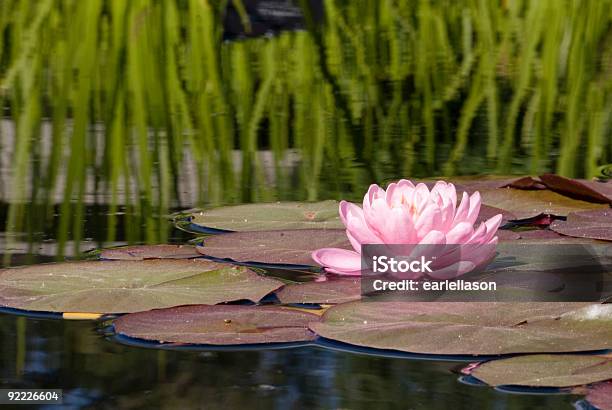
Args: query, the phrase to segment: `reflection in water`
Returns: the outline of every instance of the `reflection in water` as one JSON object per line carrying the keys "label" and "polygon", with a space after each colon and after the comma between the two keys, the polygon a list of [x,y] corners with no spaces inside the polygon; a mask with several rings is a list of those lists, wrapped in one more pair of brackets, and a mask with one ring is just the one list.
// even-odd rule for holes
{"label": "reflection in water", "polygon": [[[109,342],[94,330],[92,323],[48,320],[28,320],[24,329],[25,319],[1,315],[0,324],[2,387],[41,388],[64,388],[65,404],[99,408],[155,408],[166,409],[189,408],[344,408],[348,409],[407,408],[447,409],[450,402],[456,408],[569,408],[574,396],[537,396],[504,394],[487,387],[466,386],[457,381],[459,375],[450,373],[457,363],[401,360],[333,352],[312,347],[260,352],[177,352],[127,347]],[[26,350],[18,351],[19,331],[28,336]]]}

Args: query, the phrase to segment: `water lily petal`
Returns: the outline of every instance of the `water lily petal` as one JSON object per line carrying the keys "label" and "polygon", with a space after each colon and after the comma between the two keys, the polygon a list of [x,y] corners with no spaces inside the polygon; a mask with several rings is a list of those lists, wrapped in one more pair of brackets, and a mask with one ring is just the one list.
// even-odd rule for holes
{"label": "water lily petal", "polygon": [[455,213],[454,221],[453,222],[453,226],[461,222],[466,221],[469,209],[469,197],[467,193],[463,192],[461,201]]}
{"label": "water lily petal", "polygon": [[423,238],[433,230],[440,228],[441,214],[440,209],[436,205],[432,203],[420,214],[415,224],[415,229],[417,233],[417,238]]}
{"label": "water lily petal", "polygon": [[490,241],[493,237],[497,231],[501,223],[502,219],[502,214],[498,214],[484,222],[486,226],[487,231],[487,235],[484,237],[483,241],[486,243]]}
{"label": "water lily petal", "polygon": [[446,242],[450,244],[460,244],[464,243],[472,236],[474,232],[473,225],[467,222],[461,222],[451,229],[446,235]]}
{"label": "water lily petal", "polygon": [[326,268],[327,271],[339,274],[352,275],[360,275],[361,265],[361,255],[357,252],[336,248],[323,248],[317,250],[312,253],[313,260],[318,264]]}
{"label": "water lily petal", "polygon": [[481,198],[480,193],[477,191],[470,196],[469,205],[469,209],[467,215],[467,221],[472,224],[474,224],[477,218],[480,211],[481,205]]}

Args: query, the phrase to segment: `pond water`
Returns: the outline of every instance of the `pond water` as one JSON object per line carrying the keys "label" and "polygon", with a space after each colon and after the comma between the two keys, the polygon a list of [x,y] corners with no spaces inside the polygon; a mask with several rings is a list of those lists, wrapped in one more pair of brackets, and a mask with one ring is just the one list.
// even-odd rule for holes
{"label": "pond water", "polygon": [[[65,405],[77,408],[246,408],[254,406],[258,408],[333,408],[356,409],[385,408],[447,408],[450,402],[456,408],[493,408],[516,409],[541,408],[570,408],[580,397],[572,395],[517,394],[497,391],[490,387],[460,383],[458,371],[462,363],[451,361],[386,358],[336,351],[315,346],[262,351],[172,351],[122,345],[106,338],[102,327],[94,322],[28,318],[0,313],[0,388],[63,388]],[[51,224],[46,231],[38,231],[28,234],[39,239],[29,243],[33,247],[13,254],[13,264],[19,265],[53,260],[57,249],[56,224]],[[108,217],[106,208],[86,206],[85,237],[79,248],[85,251],[100,246],[107,234],[106,226],[98,222]],[[193,237],[182,231],[170,227],[170,242],[183,243]],[[138,219],[138,215],[120,213],[117,220],[119,227],[124,227],[126,218]],[[128,243],[124,229],[119,229],[114,244]],[[153,224],[153,229],[159,230],[161,225]]]}
{"label": "pond water", "polygon": [[577,396],[520,395],[498,392],[488,387],[477,387],[461,384],[451,371],[458,363],[387,359],[306,347],[274,351],[246,352],[172,352],[121,346],[107,341],[97,333],[91,323],[26,319],[1,316],[2,355],[2,388],[64,388],[64,404],[76,407],[117,408],[340,408],[348,409],[409,408],[446,409],[451,402],[455,408],[493,408],[516,409],[539,408],[570,408]]}

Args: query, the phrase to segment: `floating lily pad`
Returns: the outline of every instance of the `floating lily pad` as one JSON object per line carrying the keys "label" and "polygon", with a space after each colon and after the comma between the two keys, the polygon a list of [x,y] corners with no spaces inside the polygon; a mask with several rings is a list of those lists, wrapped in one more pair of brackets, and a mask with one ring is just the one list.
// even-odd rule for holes
{"label": "floating lily pad", "polygon": [[612,359],[593,355],[563,355],[543,354],[541,355],[533,355],[521,356],[485,362],[477,366],[472,370],[471,375],[492,386],[507,385],[513,385],[543,387],[565,387],[582,385],[612,379]]}
{"label": "floating lily pad", "polygon": [[[500,286],[509,286],[510,289],[514,288],[513,283],[520,287],[524,287],[521,283],[527,284],[526,294],[537,298],[527,300],[572,301],[604,301],[610,294],[610,283],[612,283],[612,249],[604,243],[584,243],[585,239],[569,238],[561,239],[523,239],[500,243],[497,248],[497,256],[495,260],[479,278],[484,281],[493,280]],[[563,287],[554,292],[555,283]]]}
{"label": "floating lily pad", "polygon": [[281,286],[282,282],[260,276],[246,268],[217,263],[200,259],[188,260],[101,261],[91,261],[44,264],[0,270],[0,306],[36,311],[71,312],[125,313],[188,304],[213,304],[245,299],[257,301]]}
{"label": "floating lily pad", "polygon": [[589,387],[586,393],[586,400],[595,407],[599,410],[612,410],[612,381],[608,381],[606,382],[601,382]]}
{"label": "floating lily pad", "polygon": [[[561,235],[555,236],[543,232],[541,233],[531,231],[519,232],[520,238],[513,241],[516,244],[530,245],[528,244],[539,245],[588,245],[599,246],[606,243],[599,240],[584,238],[580,238]],[[509,240],[504,242],[510,242]]]}
{"label": "floating lily pad", "polygon": [[516,216],[512,213],[502,209],[495,207],[486,205],[482,205],[478,216],[475,222],[476,226],[480,225],[480,223],[485,221],[499,214],[502,214],[501,226],[505,225],[508,221],[516,219]]}
{"label": "floating lily pad", "polygon": [[521,238],[521,234],[508,230],[498,230],[496,234],[497,238],[498,237],[499,241],[510,241],[517,240]]}
{"label": "floating lily pad", "polygon": [[282,304],[307,304],[311,303],[318,304],[336,304],[343,303],[360,299],[361,295],[361,285],[360,278],[335,278],[325,281],[286,285],[275,293]]}
{"label": "floating lily pad", "polygon": [[157,245],[148,245],[126,246],[101,250],[100,255],[100,259],[117,260],[134,260],[157,259],[187,259],[201,256],[197,251],[195,247],[190,245],[179,245],[159,244]]}
{"label": "floating lily pad", "polygon": [[239,306],[235,305],[212,306],[196,305],[198,306],[184,306],[125,315],[114,321],[115,332],[134,338],[163,342],[216,345],[230,345],[295,342],[312,340],[316,337],[307,327],[308,323],[320,320],[318,315],[286,307]]}
{"label": "floating lily pad", "polygon": [[332,307],[324,314],[321,322],[311,324],[310,328],[320,336],[350,344],[380,349],[390,349],[413,353],[467,355],[491,355],[517,353],[572,352],[612,348],[612,305],[599,305],[580,303],[544,303],[452,302],[442,303],[378,302],[351,302]]}
{"label": "floating lily pad", "polygon": [[612,209],[604,209],[602,210],[579,212],[569,214],[566,221],[556,221],[551,224],[550,229],[564,235],[575,237],[612,241]]}
{"label": "floating lily pad", "polygon": [[550,189],[565,195],[575,198],[591,202],[612,204],[612,183],[572,179],[552,174],[545,174],[539,177],[543,183]]}
{"label": "floating lily pad", "polygon": [[480,191],[483,203],[487,205],[503,209],[514,214],[517,219],[522,219],[534,217],[543,214],[550,214],[560,216],[565,216],[572,212],[588,210],[609,208],[604,204],[597,204],[570,198],[548,190],[527,190],[508,188],[499,188]]}
{"label": "floating lily pad", "polygon": [[563,236],[551,230],[547,229],[532,229],[534,230],[519,231],[518,234],[522,240],[532,239],[543,240],[556,240],[563,239]]}
{"label": "floating lily pad", "polygon": [[223,259],[230,259],[237,262],[244,263],[254,262],[262,264],[301,265],[317,266],[311,257],[311,253],[319,248],[332,247],[348,249],[352,249],[344,230],[334,229],[313,229],[309,230],[260,231],[248,232],[236,232],[212,236],[205,239],[203,245],[197,248],[198,252],[206,256]]}
{"label": "floating lily pad", "polygon": [[221,207],[194,213],[191,220],[192,224],[217,230],[234,231],[259,231],[305,229],[338,229],[344,227],[339,217],[338,202],[331,200],[318,202],[283,202],[248,204]]}
{"label": "floating lily pad", "polygon": [[471,194],[476,191],[486,190],[510,187],[521,189],[547,189],[538,179],[528,176],[507,176],[485,175],[483,176],[452,177],[450,181],[453,182],[459,192],[465,191]]}
{"label": "floating lily pad", "polygon": [[539,178],[534,178],[530,176],[524,176],[526,177],[519,178],[513,181],[504,187],[508,187],[520,189],[528,189],[537,190],[546,189],[546,187]]}

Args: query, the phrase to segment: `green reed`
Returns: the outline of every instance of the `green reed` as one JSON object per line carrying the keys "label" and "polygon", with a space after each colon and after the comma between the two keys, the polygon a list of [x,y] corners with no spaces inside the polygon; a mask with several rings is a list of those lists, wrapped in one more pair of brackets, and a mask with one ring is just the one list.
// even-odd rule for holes
{"label": "green reed", "polygon": [[[464,1],[324,0],[325,21],[315,22],[307,1],[301,1],[307,30],[280,33],[270,37],[223,41],[223,15],[230,4],[238,11],[247,31],[249,26],[242,1],[199,0],[47,0],[43,1],[7,0],[0,2],[0,99],[16,126],[15,149],[11,160],[13,197],[8,219],[8,228],[19,230],[24,223],[22,202],[50,204],[64,174],[58,238],[80,237],[89,174],[110,205],[108,241],[117,235],[112,221],[120,203],[143,218],[127,230],[149,242],[163,240],[150,226],[172,206],[181,206],[179,186],[187,153],[193,159],[195,169],[190,177],[200,203],[270,200],[277,198],[314,199],[362,190],[365,183],[399,177],[482,172],[558,172],[563,175],[592,177],[612,158],[612,0]],[[40,155],[42,122],[51,122],[51,151],[42,161],[32,161]],[[299,167],[295,174],[282,165],[293,149],[299,153]],[[272,152],[272,164],[266,164],[261,150]],[[275,186],[269,182],[270,169],[275,176]],[[240,162],[235,162],[235,149],[241,152]]]}

